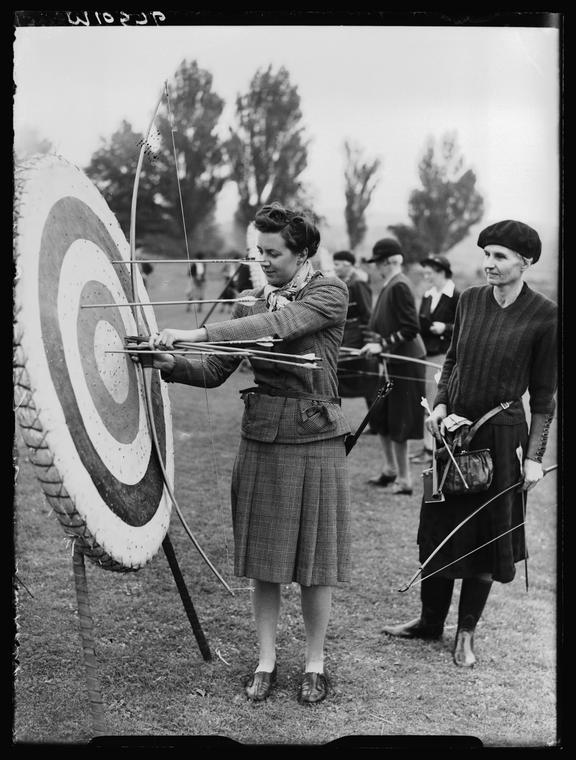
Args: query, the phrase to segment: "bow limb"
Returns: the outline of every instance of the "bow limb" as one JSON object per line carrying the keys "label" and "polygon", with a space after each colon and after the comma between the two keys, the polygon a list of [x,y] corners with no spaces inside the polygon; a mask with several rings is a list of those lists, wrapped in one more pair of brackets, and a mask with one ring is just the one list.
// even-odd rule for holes
{"label": "bow limb", "polygon": [[[414,574],[406,584],[406,585],[397,591],[402,592],[406,592],[415,582],[418,577],[433,558],[454,534],[458,532],[464,524],[495,500],[506,493],[517,488],[523,484],[523,479],[500,491],[482,504],[462,521],[445,537]],[[543,470],[544,475],[556,469],[559,465],[553,465]],[[469,555],[467,554],[450,563],[454,564]],[[483,547],[483,546],[473,550],[469,554]],[[426,577],[436,574],[438,570]],[[492,539],[490,542],[497,539]]]}
{"label": "bow limb", "polygon": [[[523,521],[493,538],[463,555],[431,573],[430,573],[424,578],[421,577],[413,583],[420,583],[442,571],[454,564],[476,552],[504,536],[525,525],[525,521]],[[402,592],[408,589],[401,589]]]}
{"label": "bow limb", "polygon": [[[235,595],[233,591],[207,556],[187,524],[177,502],[166,471],[162,457],[156,429],[150,393],[142,365],[137,363],[136,368],[143,390],[148,423],[156,456],[162,475],[166,490],[187,534],[202,558],[216,577],[231,595]],[[145,151],[155,120],[164,97],[164,92],[159,99],[140,150],[135,176],[132,197],[130,223],[130,260],[135,262],[136,224],[136,216],[138,189]],[[144,334],[145,327],[142,310],[142,306],[138,304],[135,309],[135,319],[139,334]],[[137,297],[136,263],[131,263],[130,268],[132,288],[135,301],[140,301]]]}
{"label": "bow limb", "polygon": [[[147,130],[145,138],[141,146],[135,173],[131,204],[130,227],[130,258],[133,262],[136,258],[135,254],[136,240],[136,214],[139,182],[143,164],[144,157],[148,141],[164,96],[163,92],[159,99]],[[131,277],[134,300],[138,300],[137,298],[135,264],[130,264],[131,273]],[[140,307],[136,308],[136,321],[138,325],[142,321]]]}

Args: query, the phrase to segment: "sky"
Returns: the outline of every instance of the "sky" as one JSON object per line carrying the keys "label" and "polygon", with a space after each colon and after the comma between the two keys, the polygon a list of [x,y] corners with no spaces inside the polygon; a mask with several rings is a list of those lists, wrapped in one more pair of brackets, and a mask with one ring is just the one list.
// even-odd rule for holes
{"label": "sky", "polygon": [[[15,28],[14,57],[14,126],[16,138],[29,126],[51,141],[59,154],[83,168],[103,138],[107,138],[127,119],[136,132],[145,132],[160,94],[182,60],[193,60],[213,74],[213,88],[226,102],[221,129],[233,121],[235,96],[246,91],[257,69],[285,66],[301,97],[303,124],[310,139],[309,164],[304,176],[316,201],[316,210],[335,224],[343,224],[344,198],[344,139],[360,145],[367,159],[381,158],[381,178],[368,213],[369,222],[407,223],[408,197],[419,185],[417,165],[428,138],[455,131],[466,165],[476,172],[478,190],[485,196],[486,222],[510,217],[535,225],[556,226],[559,215],[559,31],[554,28],[502,27],[358,26],[91,26]],[[231,216],[237,199],[232,184],[222,193],[218,216]]]}

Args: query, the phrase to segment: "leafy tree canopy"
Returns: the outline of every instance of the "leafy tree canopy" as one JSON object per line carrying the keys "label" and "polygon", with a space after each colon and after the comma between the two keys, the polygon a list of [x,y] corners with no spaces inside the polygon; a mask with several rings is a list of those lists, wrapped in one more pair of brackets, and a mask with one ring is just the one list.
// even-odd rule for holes
{"label": "leafy tree canopy", "polygon": [[304,136],[304,128],[301,123],[300,97],[296,86],[291,84],[288,71],[282,67],[275,73],[270,65],[266,70],[258,70],[250,83],[249,92],[236,98],[236,126],[230,130],[230,137],[226,144],[231,170],[231,178],[236,182],[239,195],[239,204],[236,214],[237,222],[245,229],[261,205],[275,201],[288,205],[301,205],[305,192],[300,176],[307,165],[307,142]]}
{"label": "leafy tree canopy", "polygon": [[418,171],[422,187],[411,192],[409,203],[409,217],[413,226],[397,225],[390,228],[404,237],[406,245],[405,252],[407,260],[418,260],[423,257],[421,253],[443,254],[450,250],[469,234],[470,227],[480,221],[484,213],[484,202],[476,187],[476,173],[471,169],[465,167],[464,159],[457,144],[456,133],[446,133],[439,141],[429,138],[418,167]]}

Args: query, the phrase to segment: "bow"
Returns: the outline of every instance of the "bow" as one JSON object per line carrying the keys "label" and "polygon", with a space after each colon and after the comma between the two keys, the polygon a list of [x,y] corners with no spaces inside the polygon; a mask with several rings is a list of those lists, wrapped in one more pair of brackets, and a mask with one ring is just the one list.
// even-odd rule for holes
{"label": "bow", "polygon": [[[515,489],[522,485],[523,479],[501,490],[483,503],[463,520],[445,537],[414,574],[410,580],[401,588],[397,590],[400,592],[405,592],[416,582],[422,582],[425,578],[416,579],[433,558],[455,533],[474,516],[495,500],[506,493]],[[515,526],[485,543],[473,549],[455,560],[427,575],[426,578],[431,577],[475,552],[494,542],[500,538],[525,524],[525,518],[524,521]],[[553,465],[543,470],[544,475],[556,469],[559,465]]]}
{"label": "bow", "polygon": [[[152,439],[154,451],[161,471],[165,487],[181,522],[190,539],[202,558],[216,577],[233,596],[235,594],[208,557],[189,527],[177,502],[163,462],[155,424],[150,392],[147,385],[144,371],[141,363],[136,363],[136,369],[143,388],[148,424]],[[136,260],[135,249],[136,213],[139,182],[145,153],[148,149],[148,142],[153,126],[164,96],[164,91],[159,99],[140,150],[135,176],[132,195],[130,223],[130,261]],[[144,322],[142,314],[142,306],[137,304],[134,312],[139,334],[144,332]],[[136,265],[131,262],[130,267],[132,289],[134,300],[138,302],[137,293]],[[165,94],[169,95],[165,84]],[[180,193],[180,185],[178,181],[178,187]],[[181,192],[180,201],[182,206]]]}

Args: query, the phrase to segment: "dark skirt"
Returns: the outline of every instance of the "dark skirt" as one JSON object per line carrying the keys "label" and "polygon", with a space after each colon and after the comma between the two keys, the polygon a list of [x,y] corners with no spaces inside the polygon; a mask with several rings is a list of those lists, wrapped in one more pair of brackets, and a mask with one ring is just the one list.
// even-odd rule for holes
{"label": "dark skirt", "polygon": [[234,466],[231,487],[233,525],[235,544],[235,575],[276,583],[296,582],[302,585],[333,585],[350,580],[350,556],[351,534],[349,481],[343,435],[339,437],[306,443],[286,444],[260,442],[242,438]]}
{"label": "dark skirt", "polygon": [[[462,559],[439,573],[445,577],[460,578],[490,573],[494,580],[505,583],[512,581],[515,575],[515,563],[527,557],[523,522],[524,512],[522,493],[515,489],[496,499],[468,521],[447,542],[426,567],[423,572],[424,576],[439,569],[515,527],[519,526],[494,542]],[[472,442],[471,450],[485,448],[490,448],[494,465],[493,481],[489,489],[480,493],[461,496],[446,496],[446,502],[428,503],[422,502],[417,540],[419,545],[419,557],[421,565],[448,534],[463,520],[486,501],[503,489],[521,480],[521,466],[515,450],[520,445],[525,453],[528,433],[526,422],[514,425],[500,425],[485,423],[479,430]]]}
{"label": "dark skirt", "polygon": [[400,443],[410,439],[419,440],[423,438],[424,432],[424,410],[421,404],[421,400],[425,395],[426,391],[425,374],[425,365],[406,362],[398,363],[388,363],[388,372],[394,386],[390,394],[378,404],[372,416],[372,426],[378,433],[388,436],[394,441]]}
{"label": "dark skirt", "polygon": [[379,374],[379,362],[377,358],[367,357],[361,357],[357,358],[346,358],[340,361],[337,368],[338,384],[338,392],[340,397],[347,398],[363,397],[367,399],[373,399],[377,392],[380,383],[382,379]]}

